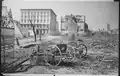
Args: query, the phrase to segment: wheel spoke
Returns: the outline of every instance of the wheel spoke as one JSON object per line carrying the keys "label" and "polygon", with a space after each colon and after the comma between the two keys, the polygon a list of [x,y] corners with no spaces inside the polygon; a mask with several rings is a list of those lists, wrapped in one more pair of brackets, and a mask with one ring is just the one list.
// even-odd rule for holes
{"label": "wheel spoke", "polygon": [[87,53],[87,48],[84,44],[80,44],[77,49],[76,56],[78,58],[84,57]]}

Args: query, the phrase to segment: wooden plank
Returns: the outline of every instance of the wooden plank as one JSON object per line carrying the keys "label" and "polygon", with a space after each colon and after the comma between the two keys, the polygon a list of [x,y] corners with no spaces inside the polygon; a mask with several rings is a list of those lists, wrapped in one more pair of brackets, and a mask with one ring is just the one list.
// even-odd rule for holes
{"label": "wooden plank", "polygon": [[12,62],[8,64],[4,65],[2,65],[4,66],[0,68],[5,69],[7,69],[9,66],[17,61],[19,61],[19,59],[17,59]]}
{"label": "wooden plank", "polygon": [[5,72],[13,71],[13,70],[17,68],[15,67],[17,67],[21,64],[28,60],[30,58],[24,58],[20,59],[14,63],[10,65],[9,65],[8,69],[5,70]]}

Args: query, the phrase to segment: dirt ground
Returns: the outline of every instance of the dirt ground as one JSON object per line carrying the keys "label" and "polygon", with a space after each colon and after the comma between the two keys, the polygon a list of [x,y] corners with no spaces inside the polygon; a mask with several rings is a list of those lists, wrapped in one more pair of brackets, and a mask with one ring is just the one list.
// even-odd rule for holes
{"label": "dirt ground", "polygon": [[86,58],[83,58],[74,63],[61,62],[59,66],[46,66],[48,65],[43,66],[43,64],[38,66],[35,66],[23,73],[27,73],[42,74],[40,73],[45,74],[83,74],[81,75],[85,74],[98,75],[118,75],[118,55],[117,53],[113,53],[109,55],[106,54],[105,59],[106,60],[100,61],[97,59],[95,58],[99,55],[103,53],[103,51],[99,52],[94,52],[90,50],[89,49],[88,56],[87,54]]}
{"label": "dirt ground", "polygon": [[[85,74],[98,75],[118,75],[118,64],[119,60],[118,62],[119,58],[118,51],[109,50],[105,49],[98,49],[94,50],[88,49],[88,52],[86,57],[80,59],[73,63],[72,62],[68,63],[69,62],[61,62],[59,66],[50,66],[43,64],[45,63],[39,62],[42,64],[34,66],[33,66],[26,70],[26,71],[21,72],[19,73],[35,74],[83,74],[81,75]],[[31,50],[29,49],[25,50],[24,48],[23,50],[20,51],[22,52],[18,51],[16,53],[16,57],[18,57],[28,54],[28,53],[31,54]],[[29,60],[28,62],[25,62],[29,65],[30,64]],[[88,40],[90,41],[89,38]],[[88,42],[87,39],[86,41]],[[103,56],[104,53],[104,58]]]}

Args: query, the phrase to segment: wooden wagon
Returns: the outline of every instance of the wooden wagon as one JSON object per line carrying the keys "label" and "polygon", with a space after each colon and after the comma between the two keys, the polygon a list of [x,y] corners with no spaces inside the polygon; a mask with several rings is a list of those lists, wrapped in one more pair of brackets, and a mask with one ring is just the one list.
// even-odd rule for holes
{"label": "wooden wagon", "polygon": [[[49,45],[46,49],[45,48],[43,52],[38,52],[34,51],[30,58],[32,63],[35,61],[37,62],[35,63],[40,63],[37,61],[44,60],[47,64],[56,66],[60,64],[61,61],[69,61],[77,58],[78,59],[79,59],[86,56],[87,52],[87,48],[85,44],[83,44],[81,40],[77,40],[77,41],[66,43],[65,44],[62,40],[60,43],[54,44]],[[38,48],[39,50],[40,45]]]}

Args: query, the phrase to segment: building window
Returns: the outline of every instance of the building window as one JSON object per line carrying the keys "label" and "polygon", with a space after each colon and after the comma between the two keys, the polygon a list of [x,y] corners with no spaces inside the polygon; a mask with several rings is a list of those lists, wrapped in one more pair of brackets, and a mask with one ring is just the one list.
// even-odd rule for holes
{"label": "building window", "polygon": [[39,15],[39,19],[41,19],[41,15]]}
{"label": "building window", "polygon": [[30,18],[30,14],[28,14],[28,18]]}
{"label": "building window", "polygon": [[37,12],[37,16],[39,16],[39,12]]}
{"label": "building window", "polygon": [[47,22],[49,22],[49,19],[47,19]]}
{"label": "building window", "polygon": [[22,24],[23,23],[23,19],[21,19]]}
{"label": "building window", "polygon": [[49,28],[49,25],[47,25],[47,28]]}
{"label": "building window", "polygon": [[26,15],[26,20],[28,17],[28,15]]}
{"label": "building window", "polygon": [[23,16],[23,11],[22,14]]}
{"label": "building window", "polygon": [[39,23],[39,20],[37,20],[37,23]]}
{"label": "building window", "polygon": [[48,29],[47,32],[48,34]]}
{"label": "building window", "polygon": [[26,23],[26,20],[23,21]]}
{"label": "building window", "polygon": [[25,17],[26,18],[27,18],[26,14]]}
{"label": "building window", "polygon": [[29,19],[27,21],[29,24]]}
{"label": "building window", "polygon": [[49,14],[47,12],[46,16],[49,17]]}
{"label": "building window", "polygon": [[39,19],[39,16],[37,16],[37,19]]}
{"label": "building window", "polygon": [[44,12],[44,16],[46,13],[47,12]]}
{"label": "building window", "polygon": [[46,25],[46,29],[48,26],[49,25]]}
{"label": "building window", "polygon": [[41,23],[41,27],[42,29],[42,25]]}
{"label": "building window", "polygon": [[42,24],[42,28],[44,28],[44,24]]}
{"label": "building window", "polygon": [[24,12],[25,14],[26,16],[26,12]]}
{"label": "building window", "polygon": [[41,25],[38,25],[38,29],[40,26]]}
{"label": "building window", "polygon": [[46,18],[46,14],[44,14],[44,18]]}
{"label": "building window", "polygon": [[26,25],[23,26],[26,28]]}
{"label": "building window", "polygon": [[27,28],[29,28],[29,25],[27,25]]}
{"label": "building window", "polygon": [[34,15],[34,19],[36,19],[36,15]]}
{"label": "building window", "polygon": [[44,23],[44,29],[46,25]]}
{"label": "building window", "polygon": [[28,28],[30,28],[30,25],[28,23]]}
{"label": "building window", "polygon": [[46,24],[45,23],[44,28],[46,28]]}
{"label": "building window", "polygon": [[41,20],[42,18],[42,13],[41,15]]}
{"label": "building window", "polygon": [[40,27],[41,29],[41,24]]}
{"label": "building window", "polygon": [[80,31],[83,31],[83,29],[80,29]]}
{"label": "building window", "polygon": [[21,18],[23,18],[23,15],[21,15]]}
{"label": "building window", "polygon": [[35,17],[36,16],[36,12],[34,12]]}
{"label": "building window", "polygon": [[46,25],[47,24],[44,24],[44,29]]}

